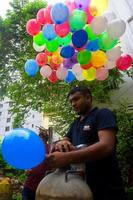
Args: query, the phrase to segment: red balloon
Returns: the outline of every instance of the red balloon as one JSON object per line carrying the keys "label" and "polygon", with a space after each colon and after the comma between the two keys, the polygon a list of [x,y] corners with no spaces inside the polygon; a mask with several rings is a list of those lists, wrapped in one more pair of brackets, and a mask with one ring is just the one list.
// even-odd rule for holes
{"label": "red balloon", "polygon": [[48,79],[51,83],[55,83],[59,80],[58,79],[56,75],[56,70],[53,70],[52,73],[48,78]]}
{"label": "red balloon", "polygon": [[48,55],[46,56],[52,56],[53,53],[49,52],[46,48],[44,52]]}
{"label": "red balloon", "polygon": [[70,31],[70,27],[68,21],[65,22],[65,23],[58,25],[57,23],[55,26],[55,30],[58,36],[62,37],[66,36],[69,32]]}
{"label": "red balloon", "polygon": [[60,64],[54,63],[51,59],[50,61],[50,65],[52,69],[57,70],[60,66]]}
{"label": "red balloon", "polygon": [[48,59],[47,54],[43,53],[38,53],[36,57],[36,60],[39,66],[41,66],[45,65],[48,61]]}
{"label": "red balloon", "polygon": [[46,23],[53,24],[55,22],[52,21],[51,14],[51,10],[52,6],[50,5],[46,8],[45,9],[44,15],[46,22]]}
{"label": "red balloon", "polygon": [[43,8],[39,10],[37,14],[37,20],[40,24],[44,25],[46,22],[45,16],[44,15],[45,9]]}
{"label": "red balloon", "polygon": [[120,70],[124,71],[128,69],[130,67],[131,67],[133,60],[131,56],[127,54],[120,56],[116,63],[116,67]]}
{"label": "red balloon", "polygon": [[41,24],[39,22],[38,23],[36,19],[31,19],[27,22],[26,26],[26,30],[29,35],[33,36],[38,34],[41,30]]}

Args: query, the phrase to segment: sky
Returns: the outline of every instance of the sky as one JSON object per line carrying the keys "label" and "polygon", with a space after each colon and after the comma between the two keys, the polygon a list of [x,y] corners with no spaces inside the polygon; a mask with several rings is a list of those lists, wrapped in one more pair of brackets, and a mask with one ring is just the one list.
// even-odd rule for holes
{"label": "sky", "polygon": [[[4,17],[6,13],[6,10],[10,8],[9,5],[10,0],[0,0],[0,16]],[[61,2],[64,0],[47,0],[49,4],[52,4],[57,2]]]}

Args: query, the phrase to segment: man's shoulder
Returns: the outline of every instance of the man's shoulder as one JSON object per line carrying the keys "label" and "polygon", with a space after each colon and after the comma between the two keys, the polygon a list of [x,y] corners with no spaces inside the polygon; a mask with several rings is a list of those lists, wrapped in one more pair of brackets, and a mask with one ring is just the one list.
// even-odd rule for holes
{"label": "man's shoulder", "polygon": [[111,115],[109,114],[114,115],[114,113],[111,109],[107,108],[102,108],[98,109],[98,110],[97,114],[100,115],[104,115],[102,114],[109,115],[107,114]]}

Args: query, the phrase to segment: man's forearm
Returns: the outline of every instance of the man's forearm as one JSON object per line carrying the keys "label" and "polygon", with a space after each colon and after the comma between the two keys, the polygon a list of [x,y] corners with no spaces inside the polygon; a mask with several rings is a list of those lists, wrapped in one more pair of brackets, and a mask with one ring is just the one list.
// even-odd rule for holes
{"label": "man's forearm", "polygon": [[65,156],[67,160],[68,158],[69,163],[75,163],[79,162],[94,161],[99,160],[111,154],[113,152],[108,149],[106,145],[102,144],[99,142],[96,143],[90,146],[80,150],[75,150],[70,152],[66,152],[64,156]]}

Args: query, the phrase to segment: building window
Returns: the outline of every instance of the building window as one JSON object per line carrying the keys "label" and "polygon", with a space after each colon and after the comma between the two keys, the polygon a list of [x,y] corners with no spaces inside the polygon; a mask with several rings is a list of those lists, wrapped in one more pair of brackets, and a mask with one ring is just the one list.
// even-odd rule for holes
{"label": "building window", "polygon": [[0,108],[3,108],[3,104],[0,104]]}
{"label": "building window", "polygon": [[33,113],[32,118],[34,118],[35,117]]}
{"label": "building window", "polygon": [[9,103],[10,108],[13,104],[13,102],[9,102]]}
{"label": "building window", "polygon": [[10,122],[11,120],[11,118],[7,118],[7,122]]}
{"label": "building window", "polygon": [[0,117],[2,114],[2,112],[0,112]]}
{"label": "building window", "polygon": [[34,124],[32,124],[32,128],[34,128]]}
{"label": "building window", "polygon": [[8,110],[8,114],[11,114],[11,112],[12,111]]}
{"label": "building window", "polygon": [[10,129],[9,125],[8,127],[5,127],[5,131],[9,131]]}

